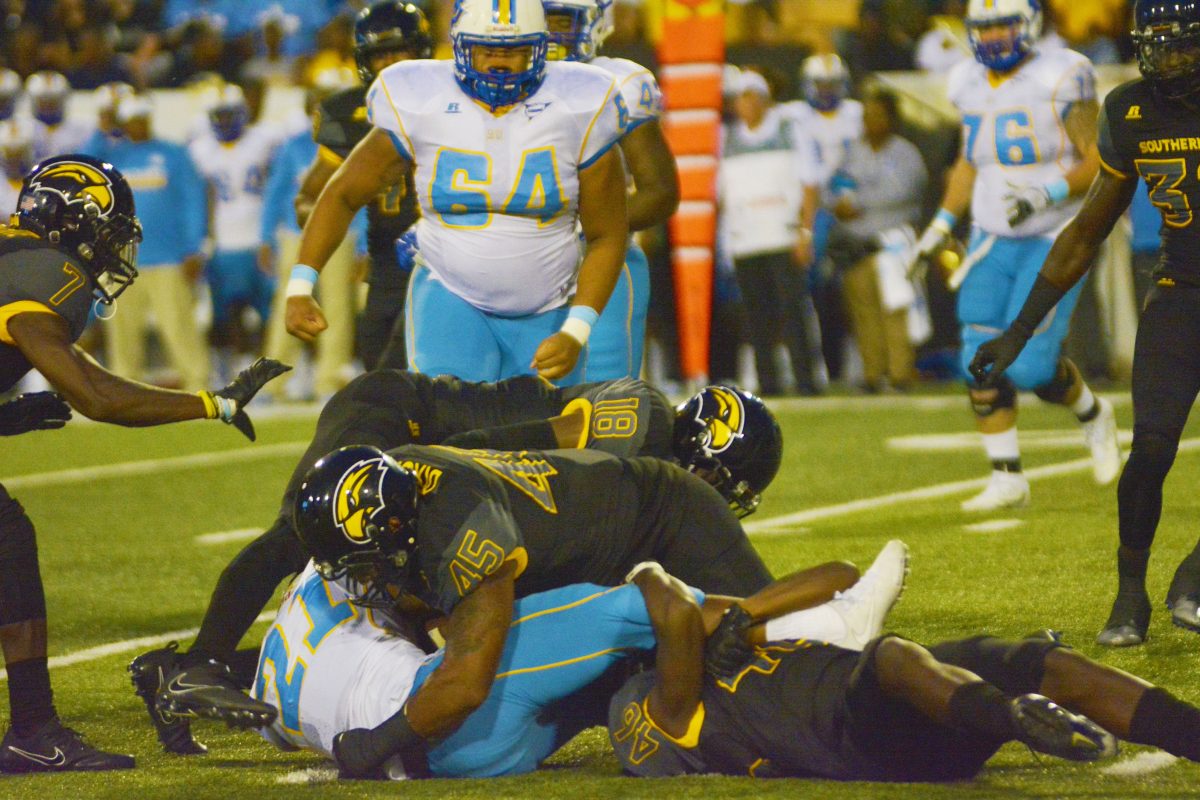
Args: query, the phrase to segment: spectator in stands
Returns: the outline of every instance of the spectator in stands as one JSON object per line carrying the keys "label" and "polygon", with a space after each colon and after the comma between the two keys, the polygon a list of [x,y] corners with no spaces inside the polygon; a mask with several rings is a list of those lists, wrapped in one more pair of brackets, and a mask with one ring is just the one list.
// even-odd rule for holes
{"label": "spectator in stands", "polygon": [[894,70],[911,70],[914,64],[912,42],[907,40],[900,28],[890,25],[884,10],[884,3],[879,0],[864,0],[859,11],[859,25],[856,31],[845,32],[838,47],[856,83],[871,72]]}
{"label": "spectator in stands", "polygon": [[965,0],[941,0],[939,14],[930,17],[928,29],[917,42],[915,59],[917,67],[924,71],[943,74],[960,61],[973,58],[968,42],[964,19],[966,7]]}
{"label": "spectator in stands", "polygon": [[1086,55],[1095,65],[1120,63],[1121,58],[1116,39],[1126,35],[1130,16],[1127,0],[1089,0],[1085,3],[1074,0],[1046,0],[1046,13],[1053,17],[1054,28],[1071,48]]}
{"label": "spectator in stands", "polygon": [[26,174],[35,163],[33,142],[34,132],[32,123],[20,117],[12,117],[0,123],[0,169],[4,170],[0,184],[0,218],[6,218],[17,211],[17,200]]}
{"label": "spectator in stands", "polygon": [[27,78],[43,67],[41,56],[41,28],[33,23],[25,22],[6,37],[5,52],[7,64],[23,78]]}
{"label": "spectator in stands", "polygon": [[354,53],[353,18],[342,14],[331,20],[317,35],[317,51],[305,66],[303,74],[304,85],[314,85],[321,74],[333,69],[347,69],[353,71],[357,69]]}
{"label": "spectator in stands", "polygon": [[48,156],[80,151],[95,130],[95,125],[78,118],[66,118],[66,106],[71,87],[62,73],[51,71],[40,71],[27,78],[25,88],[30,98],[35,125],[35,155],[38,161]]}
{"label": "spectator in stands", "polygon": [[131,187],[144,235],[139,253],[139,279],[119,297],[119,310],[109,322],[108,353],[113,372],[138,381],[145,377],[146,330],[151,312],[172,365],[179,374],[183,390],[198,391],[208,384],[209,357],[195,318],[194,286],[203,268],[202,246],[207,223],[205,185],[183,146],[153,137],[151,127],[152,104],[147,96],[125,95],[117,105],[117,119],[125,135],[105,156],[122,172]]}
{"label": "spectator in stands", "polygon": [[242,80],[253,79],[268,84],[288,85],[294,82],[296,67],[295,58],[284,53],[284,42],[287,37],[300,22],[293,16],[285,15],[278,6],[273,6],[259,17],[262,21],[260,29],[260,53],[242,65],[241,76]]}
{"label": "spectator in stands", "polygon": [[78,35],[71,68],[66,73],[69,82],[74,89],[94,89],[106,83],[115,82],[129,83],[133,78],[129,71],[120,62],[114,49],[115,30],[110,26],[104,26],[85,29]]}
{"label": "spectator in stands", "polygon": [[20,96],[23,85],[19,74],[10,69],[0,69],[0,121],[6,121],[12,118],[15,114],[17,102]]}
{"label": "spectator in stands", "polygon": [[864,99],[864,138],[852,145],[838,176],[837,200],[832,209],[838,221],[831,239],[830,254],[844,271],[843,284],[844,297],[863,363],[865,390],[873,394],[883,390],[885,377],[893,390],[908,390],[914,378],[914,354],[908,326],[909,308],[918,300],[906,272],[917,237],[913,226],[919,221],[928,177],[921,154],[913,144],[895,133],[899,120],[895,96],[879,89]]}
{"label": "spectator in stands", "polygon": [[792,262],[802,192],[793,130],[784,114],[774,105],[766,79],[757,72],[742,70],[738,95],[734,102],[737,121],[725,128],[718,178],[718,196],[738,283],[750,324],[749,337],[754,349],[760,394],[779,395],[784,389],[775,361],[776,344],[781,341],[790,358],[797,394],[817,394],[803,310],[807,299],[805,270]]}

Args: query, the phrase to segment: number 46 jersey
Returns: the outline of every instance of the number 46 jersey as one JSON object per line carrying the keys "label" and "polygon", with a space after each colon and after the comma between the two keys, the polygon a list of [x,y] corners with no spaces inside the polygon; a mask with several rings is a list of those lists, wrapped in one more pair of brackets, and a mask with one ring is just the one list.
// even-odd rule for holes
{"label": "number 46 jersey", "polygon": [[1072,104],[1096,99],[1095,70],[1086,57],[1063,48],[1036,52],[1012,73],[1000,76],[973,60],[960,63],[951,71],[948,81],[948,97],[961,113],[965,157],[977,170],[972,199],[972,222],[989,234],[1012,237],[1046,236],[1054,233],[1077,213],[1081,200],[1062,203],[1038,213],[1013,229],[1008,223],[1005,197],[1016,187],[1045,184],[1062,177],[1081,159],[1066,133],[1064,120]]}
{"label": "number 46 jersey", "polygon": [[575,229],[579,194],[579,174],[615,144],[627,123],[628,111],[611,75],[590,65],[560,62],[547,63],[545,80],[531,97],[494,114],[459,88],[450,61],[412,61],[395,64],[382,71],[368,94],[368,114],[372,124],[390,133],[400,154],[415,163],[415,182],[422,214],[417,229],[422,257],[435,277],[449,290],[484,312],[519,317],[563,306],[573,292],[580,255]]}

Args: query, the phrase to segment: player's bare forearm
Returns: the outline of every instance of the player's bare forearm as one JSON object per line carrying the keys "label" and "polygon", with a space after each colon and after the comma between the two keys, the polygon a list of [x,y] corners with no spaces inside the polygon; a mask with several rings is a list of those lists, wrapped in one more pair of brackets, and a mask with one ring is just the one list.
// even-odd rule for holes
{"label": "player's bare forearm", "polygon": [[1100,157],[1097,147],[1099,104],[1095,99],[1074,103],[1067,113],[1064,123],[1068,138],[1079,155],[1080,161],[1067,171],[1064,176],[1070,189],[1070,197],[1083,195],[1090,187],[1100,168]]}
{"label": "player's bare forearm", "polygon": [[1057,237],[1040,271],[1048,281],[1064,291],[1070,289],[1092,266],[1101,246],[1131,201],[1136,185],[1136,181],[1119,177],[1103,169],[1096,176],[1078,214]]}
{"label": "player's bare forearm", "polygon": [[703,682],[704,643],[706,635],[700,610],[688,588],[659,567],[641,570],[633,580],[642,593],[658,644],[656,659],[657,680],[647,699],[649,714],[663,731],[678,738],[684,735],[700,701]]}
{"label": "player's bare forearm", "polygon": [[[834,561],[796,572],[775,581],[750,597],[739,598],[707,594],[701,608],[706,635],[710,635],[720,623],[722,616],[728,607],[736,603],[742,607],[754,622],[759,623],[790,613],[819,605],[832,599],[836,593],[848,589],[858,581],[860,573],[856,566],[847,561]],[[765,641],[761,624],[747,630],[748,639],[757,644]]]}
{"label": "player's bare forearm", "polygon": [[498,667],[512,617],[516,568],[512,562],[508,562],[484,580],[455,607],[442,630],[446,642],[444,659],[406,706],[406,713],[413,730],[428,741],[435,741],[452,733],[486,700]]}
{"label": "player's bare forearm", "polygon": [[965,158],[960,156],[948,172],[946,180],[946,187],[940,207],[960,218],[969,208],[976,175],[976,168]]}
{"label": "player's bare forearm", "polygon": [[319,154],[306,171],[299,190],[293,202],[298,226],[302,228],[306,225],[319,195],[336,170],[336,166],[329,158]]}
{"label": "player's bare forearm", "polygon": [[659,123],[655,119],[642,124],[624,137],[620,144],[627,168],[633,179],[635,191],[627,200],[628,227],[630,231],[639,231],[660,223],[665,223],[676,210],[679,203],[679,186],[676,162],[666,142]]}
{"label": "player's bare forearm", "polygon": [[624,261],[628,235],[625,176],[618,149],[612,148],[580,173],[579,216],[587,246],[585,255],[579,271],[574,305],[586,305],[601,313],[608,301]]}
{"label": "player's bare forearm", "polygon": [[816,216],[821,204],[821,194],[819,186],[806,184],[803,188],[803,197],[799,221],[801,229],[812,231]]}

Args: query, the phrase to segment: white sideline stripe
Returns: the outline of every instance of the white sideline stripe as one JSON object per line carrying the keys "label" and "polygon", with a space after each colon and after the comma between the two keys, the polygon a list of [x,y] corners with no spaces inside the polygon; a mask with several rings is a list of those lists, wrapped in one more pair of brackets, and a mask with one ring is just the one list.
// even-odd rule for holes
{"label": "white sideline stripe", "polygon": [[[959,432],[961,433],[910,435],[891,437],[886,440],[886,446],[889,450],[905,452],[937,452],[975,450],[981,447],[980,433],[975,432]],[[1083,434],[1079,429],[1021,431],[1018,436],[1022,450],[1042,450],[1085,446]],[[1127,448],[1132,442],[1132,431],[1119,430],[1118,442]]]}
{"label": "white sideline stripe", "polygon": [[1133,757],[1099,769],[1101,773],[1107,775],[1125,777],[1140,777],[1170,766],[1180,759],[1164,751],[1156,751],[1139,753]]}
{"label": "white sideline stripe", "polygon": [[[171,641],[185,639],[195,636],[199,629],[193,628],[149,636],[124,640],[101,645],[48,659],[48,668],[53,669],[92,661],[126,652],[148,649],[165,644]],[[259,615],[254,622],[259,622],[273,619],[275,615],[274,610]],[[0,680],[7,680],[7,670],[0,670]]]}
{"label": "white sideline stripe", "polygon": [[[880,409],[905,409],[927,411],[941,411],[949,409],[958,409],[969,415],[969,406],[965,394],[945,395],[904,395],[825,397],[805,398],[789,397],[783,398],[769,397],[765,398],[767,404],[772,410],[803,411],[856,410],[865,411]],[[1132,404],[1129,391],[1119,392],[1104,392],[1096,394],[1111,401],[1115,407],[1123,407]],[[1032,393],[1023,392],[1018,395],[1021,403],[1032,404],[1037,397]]]}
{"label": "white sideline stripe", "polygon": [[317,767],[289,772],[276,778],[276,784],[296,785],[328,783],[338,780],[338,770],[331,767]]}
{"label": "white sideline stripe", "polygon": [[195,543],[199,545],[213,545],[246,540],[254,538],[264,531],[260,528],[248,528],[202,534],[194,537]]}
{"label": "white sideline stripe", "polygon": [[963,529],[968,532],[977,533],[989,533],[1012,529],[1020,526],[1024,523],[1022,519],[998,519],[988,520],[977,523],[964,525]]}
{"label": "white sideline stripe", "polygon": [[254,446],[237,449],[121,463],[22,475],[9,478],[0,478],[0,482],[10,491],[85,482],[100,479],[137,476],[213,466],[221,466],[233,462],[257,461],[302,454],[309,442],[288,442],[270,445]]}
{"label": "white sideline stripe", "polygon": [[[988,476],[974,479],[945,483],[836,504],[754,521],[743,526],[747,533],[762,536],[787,535],[795,533],[794,526],[814,521],[916,501],[940,498],[969,490],[982,489],[988,483]],[[1023,472],[1030,481],[1090,470],[1092,465],[1091,458],[1083,458],[1039,467]],[[1200,449],[1200,437],[1182,441],[1179,446],[1180,453]]]}

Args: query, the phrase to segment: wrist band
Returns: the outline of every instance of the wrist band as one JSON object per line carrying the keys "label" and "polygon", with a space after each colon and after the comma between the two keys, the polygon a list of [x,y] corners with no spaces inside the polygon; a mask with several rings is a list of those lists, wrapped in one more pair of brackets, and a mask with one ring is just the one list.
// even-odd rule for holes
{"label": "wrist band", "polygon": [[213,394],[208,391],[200,391],[195,394],[203,401],[205,412],[205,419],[215,419],[220,415]]}
{"label": "wrist band", "polygon": [[559,330],[575,339],[581,346],[586,345],[593,326],[599,318],[599,313],[591,307],[579,305],[571,307],[566,320]]}
{"label": "wrist band", "polygon": [[1059,204],[1067,200],[1070,195],[1070,187],[1066,178],[1060,178],[1046,184],[1043,188],[1053,205]]}
{"label": "wrist band", "polygon": [[297,264],[292,268],[286,288],[286,297],[303,296],[311,296],[319,273],[314,268],[301,264]]}
{"label": "wrist band", "polygon": [[953,230],[958,220],[957,216],[942,207],[936,215],[931,225],[935,225],[944,230],[947,235]]}

